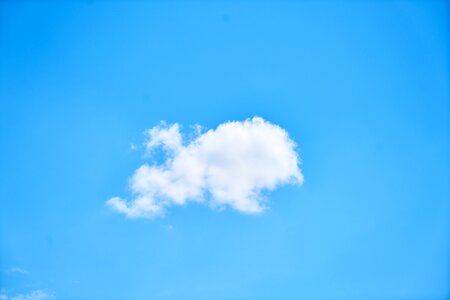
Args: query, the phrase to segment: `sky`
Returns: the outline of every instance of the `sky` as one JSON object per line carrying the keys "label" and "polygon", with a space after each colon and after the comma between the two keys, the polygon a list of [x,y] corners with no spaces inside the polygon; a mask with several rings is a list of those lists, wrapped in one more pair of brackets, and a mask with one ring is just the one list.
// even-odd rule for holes
{"label": "sky", "polygon": [[387,299],[442,300],[450,298],[450,240],[449,7],[447,1],[241,1],[1,1],[0,6],[0,300],[87,299]]}

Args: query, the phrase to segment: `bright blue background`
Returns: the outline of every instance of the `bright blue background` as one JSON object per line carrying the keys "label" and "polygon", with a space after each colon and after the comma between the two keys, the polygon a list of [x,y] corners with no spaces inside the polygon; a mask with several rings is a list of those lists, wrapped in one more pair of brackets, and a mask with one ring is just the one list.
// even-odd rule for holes
{"label": "bright blue background", "polygon": [[[450,298],[449,91],[449,7],[445,1],[239,1],[219,2],[143,1],[51,2],[2,1],[0,8],[0,270],[0,286],[14,294],[39,289],[52,290],[59,299],[444,299]],[[242,120],[257,115],[285,128],[300,147],[305,181],[302,187],[282,187],[269,196],[271,209],[262,216],[246,216],[230,210],[218,212],[196,204],[170,210],[166,218],[153,220],[128,220],[105,207],[105,201],[115,195],[127,196],[127,179],[142,162],[142,152],[130,150],[130,144],[143,142],[142,132],[162,120],[181,123],[187,131],[190,124],[200,123],[210,129],[227,120]],[[28,275],[8,272],[13,266],[27,269]]]}

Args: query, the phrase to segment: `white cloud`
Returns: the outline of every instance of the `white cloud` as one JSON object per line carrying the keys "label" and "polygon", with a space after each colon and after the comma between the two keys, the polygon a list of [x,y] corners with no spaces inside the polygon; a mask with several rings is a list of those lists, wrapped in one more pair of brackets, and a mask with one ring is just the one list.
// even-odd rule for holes
{"label": "white cloud", "polygon": [[182,137],[179,130],[179,125],[175,124],[169,127],[168,128],[165,122],[161,122],[161,124],[150,129],[145,132],[149,137],[146,147],[149,151],[162,145],[167,151],[174,151],[179,150],[182,146]]}
{"label": "white cloud", "polygon": [[175,205],[182,205],[189,201],[206,202],[212,207],[230,207],[241,212],[251,214],[261,213],[266,207],[262,192],[272,190],[283,184],[303,182],[303,176],[299,168],[299,159],[293,142],[283,128],[257,117],[240,122],[236,121],[223,123],[216,128],[202,133],[198,125],[196,135],[184,144],[180,130],[178,123],[170,126],[164,123],[152,128],[146,132],[147,137],[146,148],[150,155],[155,148],[161,148],[167,156],[165,163],[158,165],[144,164],[136,170],[130,181],[130,185],[134,198],[130,202],[114,196],[106,203],[115,210],[124,214],[130,218],[149,218],[163,215],[166,208]]}
{"label": "white cloud", "polygon": [[41,290],[34,290],[29,293],[25,294],[18,294],[10,297],[9,298],[7,294],[0,294],[0,300],[43,300],[52,299],[54,298],[54,294],[47,291]]}

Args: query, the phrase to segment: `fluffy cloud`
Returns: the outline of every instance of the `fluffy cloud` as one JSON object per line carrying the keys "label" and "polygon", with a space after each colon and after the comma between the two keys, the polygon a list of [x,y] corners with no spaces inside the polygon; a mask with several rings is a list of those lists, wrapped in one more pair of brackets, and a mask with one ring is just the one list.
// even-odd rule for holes
{"label": "fluffy cloud", "polygon": [[146,131],[147,139],[145,146],[149,154],[161,148],[165,156],[165,163],[153,165],[145,164],[136,170],[130,181],[133,200],[129,201],[116,197],[109,199],[106,204],[130,218],[149,218],[163,215],[166,208],[175,205],[182,205],[190,201],[206,202],[212,207],[230,207],[241,212],[251,214],[261,213],[266,207],[262,192],[273,190],[279,185],[291,183],[301,184],[304,180],[299,167],[299,158],[296,152],[296,146],[283,128],[257,117],[243,121],[226,122],[201,134],[197,125],[196,129],[197,135],[184,143],[179,124],[168,125],[163,123]]}

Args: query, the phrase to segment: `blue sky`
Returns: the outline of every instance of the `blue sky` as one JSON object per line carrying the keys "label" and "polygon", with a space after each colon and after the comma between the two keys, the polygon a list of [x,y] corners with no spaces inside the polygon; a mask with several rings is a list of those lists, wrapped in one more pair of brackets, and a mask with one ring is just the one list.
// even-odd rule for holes
{"label": "blue sky", "polygon": [[[1,300],[72,299],[444,299],[450,298],[449,111],[449,7],[445,1],[184,1],[88,1],[50,2],[4,1],[0,4],[0,290]],[[195,123],[212,129],[229,120],[243,121],[256,115],[285,129],[298,145],[304,184],[282,186],[266,195],[269,209],[258,215],[244,214],[229,208],[213,211],[203,204],[193,203],[171,207],[163,218],[131,219],[110,209],[105,202],[115,195],[129,195],[128,179],[146,159],[142,149],[132,150],[130,144],[141,145],[145,139],[143,132],[163,121],[180,124],[184,133]]]}

